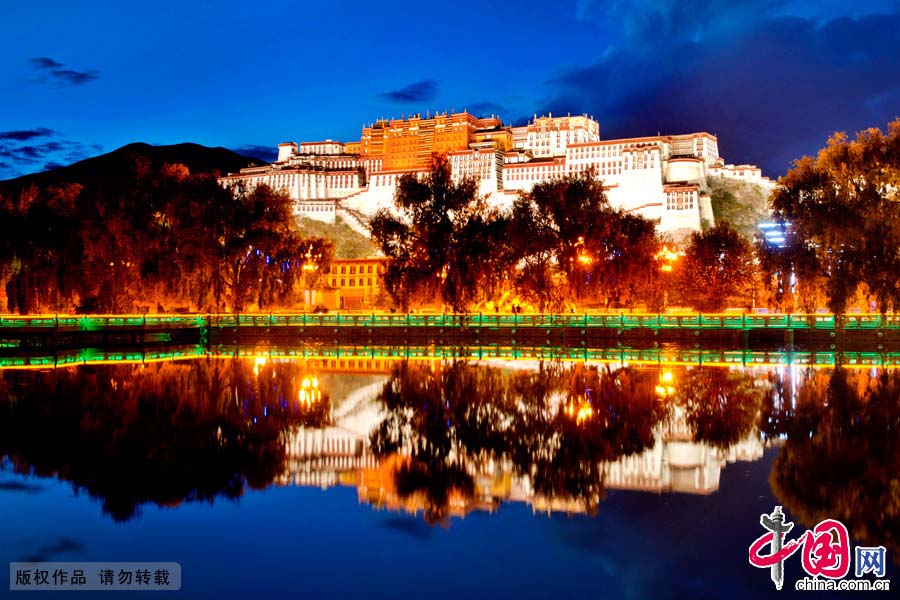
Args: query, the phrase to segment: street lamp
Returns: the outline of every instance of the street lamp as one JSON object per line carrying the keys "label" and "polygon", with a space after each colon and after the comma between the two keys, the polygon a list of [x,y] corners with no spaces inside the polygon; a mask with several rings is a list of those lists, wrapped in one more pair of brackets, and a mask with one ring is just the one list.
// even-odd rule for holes
{"label": "street lamp", "polygon": [[[670,274],[673,270],[675,262],[684,254],[670,249],[664,244],[660,250],[654,255],[654,259],[660,264],[659,269],[661,273]],[[668,305],[668,282],[667,280],[664,290],[662,310],[665,311]]]}

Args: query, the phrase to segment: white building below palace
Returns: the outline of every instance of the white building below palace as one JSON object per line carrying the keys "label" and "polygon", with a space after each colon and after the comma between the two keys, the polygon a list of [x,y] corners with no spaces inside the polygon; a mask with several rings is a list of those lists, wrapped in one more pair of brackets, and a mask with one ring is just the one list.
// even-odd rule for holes
{"label": "white building below palace", "polygon": [[[464,148],[446,151],[456,178],[473,177],[478,183],[480,192],[492,206],[509,206],[520,192],[528,192],[537,183],[592,169],[604,185],[609,202],[615,207],[638,214],[656,223],[659,231],[679,235],[702,229],[703,223],[714,224],[709,194],[704,193],[708,176],[719,176],[755,184],[770,192],[774,184],[756,166],[727,164],[719,157],[717,137],[705,132],[601,141],[598,122],[585,115],[576,117],[537,117],[525,127],[504,127],[494,118],[490,129],[475,130]],[[241,183],[251,189],[261,183],[285,192],[297,202],[297,215],[332,223],[338,215],[362,232],[369,217],[382,208],[392,208],[398,179],[405,174],[424,175],[425,168],[387,169],[382,166],[390,160],[387,154],[371,156],[359,153],[360,143],[323,142],[285,143],[278,146],[278,159],[273,164],[243,169],[220,179],[222,185],[233,186]],[[470,117],[465,112],[452,117]]]}

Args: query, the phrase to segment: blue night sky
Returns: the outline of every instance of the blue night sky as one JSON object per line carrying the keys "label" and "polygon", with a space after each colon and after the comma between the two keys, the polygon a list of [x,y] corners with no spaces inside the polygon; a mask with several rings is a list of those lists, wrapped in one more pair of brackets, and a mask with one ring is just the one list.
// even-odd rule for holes
{"label": "blue night sky", "polygon": [[537,113],[590,113],[599,120],[604,138],[704,130],[718,135],[721,154],[731,163],[759,163],[768,175],[782,175],[795,157],[817,151],[832,131],[884,126],[900,112],[900,0],[736,0],[720,2],[650,0],[470,1],[418,3],[334,1],[204,2],[199,1],[51,2],[6,2],[0,24],[0,179],[38,171],[112,150],[135,140],[161,145],[189,141],[265,157],[280,141],[359,140],[361,124],[386,116],[464,108],[476,114],[498,113],[506,122],[519,123]]}

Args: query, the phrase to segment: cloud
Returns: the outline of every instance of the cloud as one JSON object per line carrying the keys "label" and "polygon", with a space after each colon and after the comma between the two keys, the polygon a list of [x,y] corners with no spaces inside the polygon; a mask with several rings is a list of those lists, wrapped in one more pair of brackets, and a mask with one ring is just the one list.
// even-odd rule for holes
{"label": "cloud", "polygon": [[[98,144],[88,145],[74,140],[58,139],[59,133],[46,128],[35,128],[27,130],[0,132],[0,180],[15,177],[26,173],[57,168],[94,156],[102,151],[102,146]],[[40,141],[40,137],[49,137],[47,141]]]}
{"label": "cloud", "polygon": [[[20,481],[2,481],[0,484],[0,491],[21,492],[32,494],[43,490],[42,486],[25,483]],[[0,166],[2,166],[1,162]]]}
{"label": "cloud", "polygon": [[28,130],[17,130],[0,132],[0,140],[7,140],[26,141],[38,137],[44,137],[54,135],[54,131],[47,128],[40,127]]}
{"label": "cloud", "polygon": [[492,115],[499,115],[508,112],[506,108],[498,104],[488,101],[482,101],[469,104],[466,108],[467,111],[476,116],[482,117]]}
{"label": "cloud", "polygon": [[[679,2],[649,1],[641,4],[641,10],[625,10],[633,4],[619,0],[591,6],[585,15],[598,11],[620,19],[620,39],[597,62],[564,73],[546,83],[548,96],[538,103],[541,113],[590,112],[599,119],[603,138],[703,131],[718,134],[720,154],[729,162],[759,164],[767,175],[784,174],[793,159],[816,152],[834,130],[854,131],[871,126],[883,126],[899,112],[894,101],[900,91],[900,70],[896,66],[896,49],[900,44],[900,13],[831,18],[833,12],[816,15],[810,3],[744,0],[707,6],[703,13],[697,0]],[[789,7],[795,14],[807,7],[803,17],[782,14]]]}
{"label": "cloud", "polygon": [[0,156],[23,162],[38,162],[43,160],[47,155],[59,152],[65,150],[69,144],[68,142],[51,141],[42,144],[32,145],[22,145],[14,147],[8,147],[0,146]]}
{"label": "cloud", "polygon": [[432,535],[433,528],[429,527],[426,523],[418,519],[408,518],[395,518],[393,517],[383,520],[382,525],[390,529],[413,539],[423,541],[429,539]]}
{"label": "cloud", "polygon": [[99,72],[95,70],[85,71],[78,71],[67,69],[58,69],[50,72],[53,77],[58,81],[64,82],[74,86],[77,85],[81,85],[96,80],[99,76]]}
{"label": "cloud", "polygon": [[32,64],[35,68],[44,69],[52,69],[59,68],[64,65],[50,58],[46,57],[35,57],[30,60]]}
{"label": "cloud", "polygon": [[61,537],[57,539],[42,545],[35,551],[24,556],[19,559],[22,562],[44,562],[51,561],[63,554],[76,554],[85,550],[84,544],[70,538]]}
{"label": "cloud", "polygon": [[76,70],[69,68],[62,68],[66,65],[48,57],[35,57],[30,59],[33,68],[38,71],[38,76],[29,80],[35,83],[39,83],[43,84],[54,83],[61,85],[76,86],[80,86],[95,80],[99,78],[99,71],[93,69],[89,70]]}
{"label": "cloud", "polygon": [[406,86],[400,89],[382,93],[379,96],[393,102],[402,103],[417,103],[431,100],[436,97],[437,89],[437,85],[435,81],[431,80],[422,80]]}
{"label": "cloud", "polygon": [[77,541],[70,538],[62,537],[48,544],[42,545],[39,549],[39,553],[53,555],[67,553],[74,553],[79,552],[85,549],[84,545]]}
{"label": "cloud", "polygon": [[277,157],[277,151],[273,146],[255,145],[248,145],[238,146],[230,148],[233,151],[243,156],[258,159],[268,163],[274,162]]}

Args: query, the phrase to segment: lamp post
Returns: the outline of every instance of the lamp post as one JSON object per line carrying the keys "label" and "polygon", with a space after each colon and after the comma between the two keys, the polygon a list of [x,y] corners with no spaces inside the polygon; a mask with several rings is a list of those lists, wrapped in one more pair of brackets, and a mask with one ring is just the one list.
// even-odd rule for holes
{"label": "lamp post", "polygon": [[679,259],[682,254],[670,249],[665,243],[660,250],[654,255],[654,259],[659,263],[659,270],[667,278],[664,287],[663,302],[662,311],[664,312],[668,305],[668,289],[669,283],[668,278],[673,270],[675,262]]}

